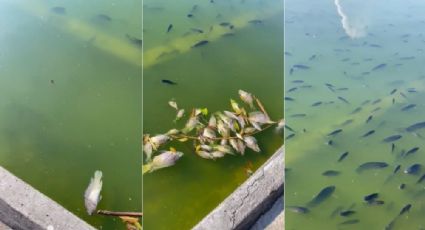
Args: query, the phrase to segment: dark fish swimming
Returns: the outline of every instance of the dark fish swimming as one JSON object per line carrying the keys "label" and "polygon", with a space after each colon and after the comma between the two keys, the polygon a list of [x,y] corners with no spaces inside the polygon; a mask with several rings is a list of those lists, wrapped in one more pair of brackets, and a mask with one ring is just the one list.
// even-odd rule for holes
{"label": "dark fish swimming", "polygon": [[168,33],[172,30],[173,26],[172,24],[169,24],[168,28],[167,26],[167,31],[166,32]]}
{"label": "dark fish swimming", "polygon": [[324,102],[319,101],[314,103],[310,106],[315,107],[320,105]]}
{"label": "dark fish swimming", "polygon": [[425,174],[423,174],[418,180],[416,183],[420,183],[424,181],[425,179]]}
{"label": "dark fish swimming", "polygon": [[338,96],[338,99],[342,101],[347,104],[350,104],[349,101],[344,98],[340,96]]}
{"label": "dark fish swimming", "polygon": [[255,20],[251,20],[247,22],[253,24],[258,25],[263,23],[263,21],[258,19],[253,19]]}
{"label": "dark fish swimming", "polygon": [[310,69],[310,67],[306,65],[299,64],[295,64],[294,66],[293,64],[293,68],[305,70]]}
{"label": "dark fish swimming", "polygon": [[58,7],[60,6],[51,8],[51,11],[57,14],[62,15],[66,14],[66,8],[62,7]]}
{"label": "dark fish swimming", "polygon": [[231,25],[231,23],[227,22],[222,22],[218,24],[221,26],[226,27]]}
{"label": "dark fish swimming", "polygon": [[367,118],[366,123],[368,123],[372,120],[373,116],[374,115],[371,115]]}
{"label": "dark fish swimming", "polygon": [[418,163],[414,164],[410,166],[404,170],[404,173],[409,174],[415,175],[419,173],[421,168],[421,164],[416,164]]}
{"label": "dark fish swimming", "polygon": [[395,174],[400,170],[401,166],[400,164],[396,166],[393,172],[393,174]]}
{"label": "dark fish swimming", "polygon": [[417,123],[416,123],[406,128],[406,131],[411,132],[415,131],[419,129],[425,128],[425,122],[419,122]]}
{"label": "dark fish swimming", "polygon": [[371,135],[375,133],[375,130],[371,130],[367,132],[360,137],[364,137],[363,138]]}
{"label": "dark fish swimming", "polygon": [[403,183],[399,185],[399,189],[402,190],[406,187],[406,184]]}
{"label": "dark fish swimming", "polygon": [[393,89],[390,93],[390,95],[393,95],[397,90],[398,89]]}
{"label": "dark fish swimming", "polygon": [[377,199],[379,195],[378,193],[373,193],[368,195],[367,194],[364,198],[364,201],[369,202],[373,201]]}
{"label": "dark fish swimming", "polygon": [[284,127],[289,130],[293,132],[295,132],[294,129],[293,129],[287,125],[286,126],[286,123]]}
{"label": "dark fish swimming", "polygon": [[126,38],[133,44],[141,48],[142,48],[143,44],[143,40],[132,36],[128,34],[126,34]]}
{"label": "dark fish swimming", "polygon": [[297,87],[294,87],[287,90],[288,94],[290,92],[292,92],[298,89]]}
{"label": "dark fish swimming", "polygon": [[284,55],[288,56],[292,56],[292,53],[288,52],[284,52]]}
{"label": "dark fish swimming", "polygon": [[401,210],[399,214],[399,215],[403,215],[404,213],[409,212],[412,206],[411,204],[408,204],[404,206]]}
{"label": "dark fish swimming", "polygon": [[387,65],[388,64],[383,63],[378,65],[374,67],[373,67],[371,71],[374,71],[385,68]]}
{"label": "dark fish swimming", "polygon": [[165,84],[174,85],[178,84],[177,83],[171,80],[166,79],[162,79],[161,82]]}
{"label": "dark fish swimming", "polygon": [[380,100],[382,99],[376,99],[376,100],[372,102],[372,105],[376,104],[382,101]]}
{"label": "dark fish swimming", "polygon": [[348,155],[350,153],[347,151],[343,153],[342,153],[339,158],[338,161],[339,162],[343,161]]}
{"label": "dark fish swimming", "polygon": [[339,225],[347,225],[356,224],[360,222],[360,220],[358,219],[351,219],[353,220],[349,220],[339,223]]}
{"label": "dark fish swimming", "polygon": [[209,41],[207,40],[202,40],[198,42],[193,45],[192,48],[200,47],[205,45],[209,43]]}
{"label": "dark fish swimming", "polygon": [[294,137],[295,135],[295,133],[291,133],[293,134],[289,134],[285,139],[286,140],[288,140]]}
{"label": "dark fish swimming", "polygon": [[391,148],[391,152],[393,152],[395,148],[395,144],[393,143],[392,142]]}
{"label": "dark fish swimming", "polygon": [[292,83],[304,83],[304,81],[302,80],[293,80]]}
{"label": "dark fish swimming", "polygon": [[203,33],[205,32],[201,29],[195,28],[191,28],[191,31],[198,33]]}
{"label": "dark fish swimming", "polygon": [[328,170],[322,173],[323,176],[331,176],[329,177],[333,176],[337,176],[340,175],[340,172],[335,170]]}
{"label": "dark fish swimming", "polygon": [[345,121],[340,125],[343,126],[350,124],[355,120],[353,119],[349,119]]}
{"label": "dark fish swimming", "polygon": [[284,100],[287,101],[294,101],[294,99],[290,97],[284,97]]}
{"label": "dark fish swimming", "polygon": [[326,144],[330,146],[334,145],[333,144],[333,141],[331,140],[329,140]]}
{"label": "dark fish swimming", "polygon": [[399,134],[395,135],[392,135],[387,137],[383,139],[383,142],[388,143],[396,141],[402,138],[402,135],[398,135]]}
{"label": "dark fish swimming", "polygon": [[345,210],[347,211],[342,211],[340,212],[340,216],[347,217],[352,215],[356,213],[356,211],[350,210]]}
{"label": "dark fish swimming", "polygon": [[386,162],[367,162],[362,164],[356,169],[357,174],[358,173],[362,173],[363,171],[375,169],[381,169],[385,168],[389,166]]}
{"label": "dark fish swimming", "polygon": [[419,149],[419,147],[414,147],[412,148],[405,153],[404,156],[405,157],[409,156],[408,155],[416,153]]}
{"label": "dark fish swimming", "polygon": [[327,134],[327,136],[333,136],[343,131],[342,129],[337,129]]}
{"label": "dark fish swimming", "polygon": [[290,115],[290,117],[297,118],[305,117],[308,115],[304,114],[292,114],[294,115]]}
{"label": "dark fish swimming", "polygon": [[361,111],[362,109],[362,107],[357,107],[357,108],[353,110],[350,114],[355,114]]}
{"label": "dark fish swimming", "polygon": [[332,185],[333,186],[329,186],[322,189],[311,201],[307,203],[307,206],[312,207],[314,207],[318,205],[324,201],[332,195],[335,190],[336,187]]}
{"label": "dark fish swimming", "polygon": [[415,106],[416,108],[416,104],[410,104],[405,106],[400,110],[403,111],[407,111],[414,108]]}
{"label": "dark fish swimming", "polygon": [[112,21],[112,18],[109,16],[105,14],[97,14],[95,17],[95,19],[100,20],[98,21],[108,22]]}

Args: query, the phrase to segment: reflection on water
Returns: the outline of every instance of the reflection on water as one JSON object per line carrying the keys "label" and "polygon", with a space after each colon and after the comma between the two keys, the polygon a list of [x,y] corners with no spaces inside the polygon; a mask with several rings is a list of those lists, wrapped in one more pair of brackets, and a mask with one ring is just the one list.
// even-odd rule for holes
{"label": "reflection on water", "polygon": [[[276,120],[282,117],[283,107],[279,99],[283,97],[282,87],[283,39],[282,23],[283,5],[281,1],[234,0],[230,1],[184,1],[176,2],[156,1],[144,1],[144,93],[144,132],[152,134],[163,133],[172,128],[180,128],[184,126],[184,121],[173,123],[176,114],[174,109],[168,105],[168,101],[174,98],[180,107],[187,111],[195,107],[207,107],[210,113],[230,109],[229,98],[237,99],[239,88],[249,92],[260,98],[272,118]],[[259,154],[248,150],[244,156],[229,156],[213,161],[203,159],[196,155],[191,144],[176,144],[175,148],[185,154],[174,166],[143,175],[144,199],[144,228],[149,229],[189,229],[197,223],[247,178],[245,168],[252,163],[253,168],[257,168],[282,145],[282,138],[270,131],[258,136],[259,145],[263,151]],[[174,81],[175,85],[163,84],[164,79]],[[195,45],[203,41],[209,42]]]}
{"label": "reflection on water", "polygon": [[[423,28],[425,21],[422,13],[425,5],[417,1],[375,1],[369,5],[363,2],[354,7],[348,7],[353,1],[335,1],[340,7],[325,1],[288,1],[286,5],[285,36],[286,66],[286,105],[285,110],[288,124],[295,132],[287,130],[286,161],[286,202],[288,209],[286,216],[286,229],[425,229],[423,218],[425,209],[423,180],[425,157],[423,153],[423,115],[425,111],[422,100],[425,87],[423,63],[424,57],[422,46],[425,41]],[[416,172],[411,166],[415,164],[422,164]],[[355,11],[364,7],[366,11]]]}
{"label": "reflection on water", "polygon": [[[137,1],[129,1],[122,3],[111,1],[93,2],[81,1],[16,1],[0,0],[0,6],[0,147],[0,165],[4,167],[94,226],[106,229],[117,229],[123,227],[120,222],[111,218],[87,215],[84,206],[83,194],[95,170],[102,170],[104,175],[103,197],[98,208],[111,210],[140,211],[141,195],[140,153],[141,113],[141,87],[140,48],[127,41],[126,34],[140,35],[140,12],[141,4]],[[132,52],[121,52],[123,47],[127,47]]]}

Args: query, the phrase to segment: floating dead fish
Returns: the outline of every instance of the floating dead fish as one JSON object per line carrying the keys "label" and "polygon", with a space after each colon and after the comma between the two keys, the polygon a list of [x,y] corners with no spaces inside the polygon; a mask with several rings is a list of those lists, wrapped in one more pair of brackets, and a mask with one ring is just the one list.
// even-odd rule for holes
{"label": "floating dead fish", "polygon": [[192,48],[194,48],[204,46],[210,42],[207,40],[203,40],[201,41],[200,41],[193,45]]}
{"label": "floating dead fish", "polygon": [[338,99],[342,101],[347,104],[350,104],[349,101],[344,98],[340,96],[338,96]]}
{"label": "floating dead fish", "polygon": [[173,28],[173,25],[171,24],[169,24],[168,28],[167,26],[167,31],[165,32],[169,33]]}
{"label": "floating dead fish", "polygon": [[357,173],[361,173],[366,170],[378,169],[382,169],[388,167],[389,165],[385,162],[367,162],[362,164],[361,164],[356,170]]}
{"label": "floating dead fish", "polygon": [[58,7],[60,6],[51,8],[51,11],[57,14],[62,15],[66,14],[66,8],[62,7]]}
{"label": "floating dead fish", "polygon": [[297,206],[286,206],[287,209],[292,212],[296,213],[305,214],[309,212],[309,209],[305,207]]}
{"label": "floating dead fish", "polygon": [[324,176],[336,176],[340,175],[340,172],[335,170],[328,170],[324,172],[321,174]]}
{"label": "floating dead fish", "polygon": [[401,109],[401,111],[407,111],[416,107],[416,104],[410,104],[406,106]]}
{"label": "floating dead fish", "polygon": [[421,164],[416,164],[418,163],[414,164],[406,168],[404,171],[405,174],[410,174],[415,175],[419,173],[421,168]]}
{"label": "floating dead fish", "polygon": [[318,205],[330,197],[333,193],[335,191],[336,187],[332,185],[324,188],[309,202],[307,204],[308,207],[314,207]]}
{"label": "floating dead fish", "polygon": [[329,136],[334,136],[339,133],[343,131],[342,129],[337,129],[333,131],[326,135]]}
{"label": "floating dead fish", "polygon": [[102,172],[100,171],[95,171],[95,173],[93,179],[92,177],[90,183],[86,190],[84,195],[85,201],[85,205],[87,213],[90,215],[96,210],[97,205],[101,198],[100,194],[102,187]]}
{"label": "floating dead fish", "polygon": [[395,135],[392,135],[387,137],[383,139],[383,142],[388,143],[396,141],[402,138],[402,135],[398,135],[399,134]]}
{"label": "floating dead fish", "polygon": [[360,137],[364,137],[363,138],[371,135],[375,133],[375,130],[371,130],[367,132]]}
{"label": "floating dead fish", "polygon": [[144,165],[143,166],[143,174],[147,172],[152,172],[159,169],[167,167],[173,166],[176,162],[179,159],[183,156],[183,152],[178,152],[174,150],[170,150],[172,151],[166,151],[154,157],[152,161]]}
{"label": "floating dead fish", "polygon": [[382,69],[386,67],[388,65],[384,63],[383,63],[378,65],[374,67],[373,67],[371,71],[374,71]]}
{"label": "floating dead fish", "polygon": [[178,84],[177,83],[171,80],[166,79],[162,79],[161,82],[165,84],[174,85]]}
{"label": "floating dead fish", "polygon": [[425,128],[425,122],[419,122],[417,123],[416,123],[406,128],[406,131],[409,132],[413,132],[419,129]]}
{"label": "floating dead fish", "polygon": [[343,153],[342,153],[338,160],[338,162],[341,162],[342,161],[348,156],[349,152],[348,151]]}
{"label": "floating dead fish", "polygon": [[404,155],[404,157],[407,157],[408,155],[416,153],[419,149],[419,147],[415,147],[407,151]]}
{"label": "floating dead fish", "polygon": [[305,70],[310,69],[310,67],[306,65],[299,64],[295,64],[294,66],[293,64],[293,68]]}

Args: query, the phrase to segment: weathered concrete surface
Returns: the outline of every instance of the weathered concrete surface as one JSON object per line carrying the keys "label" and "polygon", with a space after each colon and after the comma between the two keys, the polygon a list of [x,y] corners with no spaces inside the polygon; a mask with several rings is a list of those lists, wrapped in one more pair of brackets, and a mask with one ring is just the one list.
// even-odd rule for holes
{"label": "weathered concrete surface", "polygon": [[283,195],[284,173],[284,149],[283,145],[275,154],[244,183],[237,189],[216,208],[192,229],[195,230],[242,230],[250,229],[261,215],[271,208],[278,198]]}
{"label": "weathered concrete surface", "polygon": [[54,230],[89,230],[96,229],[77,217],[52,200],[30,186],[0,166],[0,222],[15,230],[39,230],[43,229]]}
{"label": "weathered concrete surface", "polygon": [[250,230],[284,230],[284,203],[283,196],[281,196],[274,204],[271,209],[261,216]]}

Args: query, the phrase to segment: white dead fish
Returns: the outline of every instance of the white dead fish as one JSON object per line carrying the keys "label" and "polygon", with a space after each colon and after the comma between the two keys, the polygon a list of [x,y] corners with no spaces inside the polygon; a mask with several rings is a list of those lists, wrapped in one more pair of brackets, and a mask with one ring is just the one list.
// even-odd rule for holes
{"label": "white dead fish", "polygon": [[176,129],[172,129],[170,130],[165,134],[168,135],[175,135],[179,133],[180,131]]}
{"label": "white dead fish", "polygon": [[230,99],[232,109],[236,112],[234,113],[241,114],[242,112],[242,111],[237,102],[232,99]]}
{"label": "white dead fish", "polygon": [[220,119],[217,123],[217,128],[220,135],[225,138],[229,137],[230,133],[229,128],[225,126],[224,122],[221,120]]}
{"label": "white dead fish", "polygon": [[257,111],[249,113],[249,118],[248,118],[250,122],[253,122],[261,124],[270,124],[274,123],[274,122],[270,120],[268,116],[261,112]]}
{"label": "white dead fish", "polygon": [[207,138],[212,139],[216,138],[216,134],[211,128],[208,127],[204,128],[202,136]]}
{"label": "white dead fish", "polygon": [[279,132],[282,131],[285,125],[285,121],[286,120],[282,119],[278,121],[278,124],[276,128],[275,127],[275,132]]}
{"label": "white dead fish", "polygon": [[230,143],[233,148],[233,149],[237,150],[235,151],[241,153],[241,155],[244,155],[245,149],[245,145],[241,140],[237,139],[230,139]]}
{"label": "white dead fish", "polygon": [[198,117],[196,116],[192,116],[187,122],[185,126],[182,131],[184,133],[188,133],[194,129],[198,123],[199,121],[198,122]]}
{"label": "white dead fish", "polygon": [[234,154],[231,147],[225,144],[223,145],[217,145],[213,146],[214,150],[229,154],[233,154],[232,155]]}
{"label": "white dead fish", "polygon": [[152,142],[153,147],[155,150],[161,145],[165,143],[170,139],[168,135],[162,134],[160,134],[150,138],[149,141],[151,144]]}
{"label": "white dead fish", "polygon": [[173,108],[177,110],[178,110],[178,108],[177,103],[173,100],[172,100],[167,103]]}
{"label": "white dead fish", "polygon": [[224,156],[226,154],[220,151],[214,151],[210,154],[215,158],[220,158]]}
{"label": "white dead fish", "polygon": [[214,156],[209,152],[201,150],[197,150],[196,152],[198,156],[199,156],[205,159],[214,159]]}
{"label": "white dead fish", "polygon": [[243,131],[243,133],[248,134],[254,133],[256,130],[256,128],[250,127],[246,127]]}
{"label": "white dead fish", "polygon": [[179,109],[176,115],[176,117],[174,121],[177,121],[181,119],[184,115],[185,110],[184,109],[180,109],[180,111]]}
{"label": "white dead fish", "polygon": [[174,150],[169,150],[171,151],[165,151],[158,155],[153,158],[152,162],[143,165],[143,174],[147,172],[152,172],[159,169],[167,167],[173,166],[176,162],[179,159],[183,156],[183,152],[178,152]]}
{"label": "white dead fish", "polygon": [[95,172],[93,179],[92,177],[90,183],[86,190],[84,195],[85,201],[85,206],[88,214],[91,215],[96,209],[98,203],[101,199],[100,193],[102,188],[102,172],[98,170],[96,171]]}
{"label": "white dead fish", "polygon": [[253,107],[253,99],[252,94],[249,93],[245,91],[241,90],[238,91],[238,92],[241,99],[243,101],[248,104],[252,109]]}
{"label": "white dead fish", "polygon": [[245,144],[246,142],[247,147],[248,147],[255,151],[256,152],[260,152],[260,149],[257,143],[257,141],[254,137],[250,136],[245,136],[244,139]]}
{"label": "white dead fish", "polygon": [[212,115],[209,120],[208,125],[208,126],[212,128],[216,128],[217,124],[217,121],[214,115]]}
{"label": "white dead fish", "polygon": [[147,142],[148,143],[144,143],[143,147],[143,151],[145,152],[147,159],[147,161],[150,161],[152,156],[153,148],[151,143]]}

